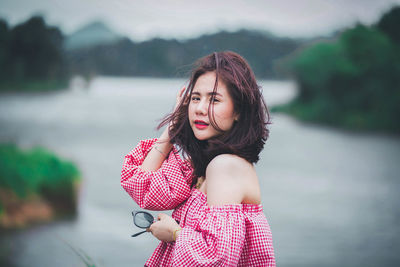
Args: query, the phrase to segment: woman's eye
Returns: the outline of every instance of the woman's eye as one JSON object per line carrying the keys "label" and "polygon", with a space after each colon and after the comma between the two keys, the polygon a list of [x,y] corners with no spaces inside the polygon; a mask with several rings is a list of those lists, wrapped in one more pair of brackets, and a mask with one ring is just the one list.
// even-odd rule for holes
{"label": "woman's eye", "polygon": [[192,97],[191,100],[194,101],[198,101],[201,99],[198,97]]}
{"label": "woman's eye", "polygon": [[220,100],[216,98],[214,98],[213,97],[212,102],[220,102]]}

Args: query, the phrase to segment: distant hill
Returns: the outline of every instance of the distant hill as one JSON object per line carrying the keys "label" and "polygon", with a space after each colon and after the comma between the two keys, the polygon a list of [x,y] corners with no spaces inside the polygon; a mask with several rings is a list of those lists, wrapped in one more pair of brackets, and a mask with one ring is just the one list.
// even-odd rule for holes
{"label": "distant hill", "polygon": [[138,76],[177,77],[186,77],[191,64],[197,59],[215,51],[231,50],[240,54],[248,60],[258,78],[283,79],[285,75],[281,68],[282,59],[286,58],[306,45],[311,40],[303,40],[277,37],[269,33],[259,31],[242,30],[235,32],[229,32],[223,31],[218,33],[205,35],[196,38],[185,40],[169,40],[157,38],[148,41],[136,43],[127,38],[116,39],[115,34],[113,41],[107,42],[98,39],[92,40],[92,44],[86,43],[87,45],[68,50],[67,56],[71,72],[87,75]]}
{"label": "distant hill", "polygon": [[121,40],[122,37],[115,33],[107,26],[103,22],[97,21],[85,26],[74,33],[66,37],[65,46],[66,50],[80,49],[81,48],[90,47],[102,44],[111,44]]}

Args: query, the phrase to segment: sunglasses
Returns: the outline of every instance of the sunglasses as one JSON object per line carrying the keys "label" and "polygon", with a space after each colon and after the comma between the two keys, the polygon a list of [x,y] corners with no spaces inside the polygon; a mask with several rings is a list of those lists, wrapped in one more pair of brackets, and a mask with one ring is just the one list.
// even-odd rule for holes
{"label": "sunglasses", "polygon": [[[150,213],[143,211],[134,211],[132,212],[133,220],[134,224],[138,227],[144,229],[145,229],[149,228],[154,221],[154,217]],[[132,235],[132,237],[136,237],[148,231],[146,230],[145,230]]]}

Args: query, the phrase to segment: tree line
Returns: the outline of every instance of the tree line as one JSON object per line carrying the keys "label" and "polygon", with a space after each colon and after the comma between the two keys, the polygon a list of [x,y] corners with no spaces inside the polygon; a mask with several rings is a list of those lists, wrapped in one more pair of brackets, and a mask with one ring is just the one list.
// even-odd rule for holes
{"label": "tree line", "polygon": [[229,50],[237,52],[245,57],[249,62],[258,78],[283,78],[276,63],[282,58],[293,52],[301,45],[301,41],[285,38],[278,38],[252,31],[243,30],[235,32],[221,32],[214,34],[204,35],[197,38],[183,41],[162,39],[158,38],[143,42],[136,43],[128,39],[124,39],[118,42],[70,51],[67,55],[71,71],[75,73],[84,73],[89,76],[97,74],[106,75],[173,77],[187,77],[192,64],[196,59],[216,51]]}
{"label": "tree line", "polygon": [[391,132],[400,133],[400,104],[400,53],[400,7],[394,7],[384,14],[376,24],[369,26],[359,24],[346,30],[335,41],[318,43],[303,51],[287,62],[299,86],[299,95],[292,103],[275,109],[288,112],[303,120],[328,124],[353,129],[381,130]]}
{"label": "tree line", "polygon": [[38,85],[42,89],[51,89],[55,86],[65,84],[68,77],[67,65],[63,53],[62,45],[64,38],[60,30],[55,27],[48,26],[41,17],[36,16],[14,27],[10,27],[5,20],[0,19],[0,90],[14,90],[29,89]]}
{"label": "tree line", "polygon": [[249,62],[253,68],[258,78],[282,78],[276,63],[302,45],[302,41],[286,38],[279,38],[256,31],[243,30],[235,32],[221,32],[187,40],[168,40],[156,38],[145,42],[134,42],[126,37],[114,43],[100,44],[71,50],[63,49],[67,38],[58,28],[47,25],[42,17],[35,16],[14,27],[10,27],[5,20],[0,19],[0,67],[2,71],[0,75],[0,90],[18,90],[65,86],[70,76],[78,74],[87,77],[99,75],[124,76],[181,77],[186,77],[192,63],[197,59],[214,51],[231,50],[242,54]]}

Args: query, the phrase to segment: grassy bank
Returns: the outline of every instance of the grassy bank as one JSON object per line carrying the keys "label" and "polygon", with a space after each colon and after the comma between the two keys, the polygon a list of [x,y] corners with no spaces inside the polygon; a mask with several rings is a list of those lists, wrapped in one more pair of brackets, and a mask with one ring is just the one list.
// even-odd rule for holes
{"label": "grassy bank", "polygon": [[40,221],[47,221],[59,215],[66,214],[75,214],[77,205],[77,191],[80,179],[80,175],[76,166],[72,163],[61,159],[52,153],[42,148],[34,148],[28,151],[22,150],[12,144],[0,144],[0,227],[10,228],[25,226],[31,222]]}
{"label": "grassy bank", "polygon": [[32,80],[10,81],[0,81],[0,92],[36,92],[47,91],[58,90],[63,89],[68,87],[68,80],[62,80],[50,79],[48,80]]}
{"label": "grassy bank", "polygon": [[270,112],[284,113],[292,116],[301,121],[336,127],[348,130],[394,133],[399,133],[399,124],[394,120],[381,112],[373,110],[369,112],[360,111],[355,109],[353,110],[341,110],[331,106],[328,101],[315,101],[312,103],[303,103],[297,99],[289,103],[273,107]]}

